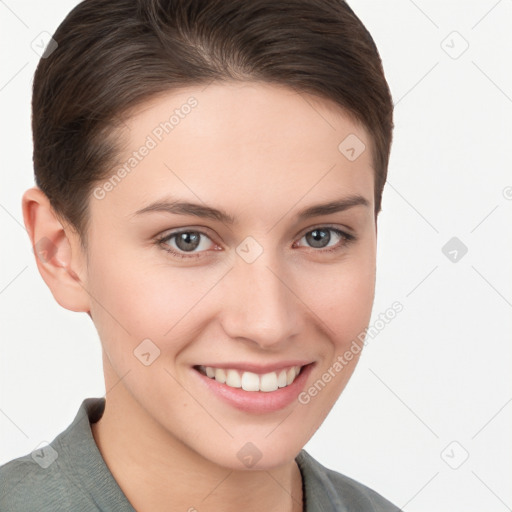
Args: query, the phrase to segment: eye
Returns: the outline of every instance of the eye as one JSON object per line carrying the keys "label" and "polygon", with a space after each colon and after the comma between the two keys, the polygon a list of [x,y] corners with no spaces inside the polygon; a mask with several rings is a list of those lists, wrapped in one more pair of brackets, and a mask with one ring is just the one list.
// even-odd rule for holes
{"label": "eye", "polygon": [[[309,246],[314,249],[324,249],[324,251],[318,251],[321,252],[330,252],[338,250],[349,244],[351,242],[355,240],[355,236],[336,228],[325,226],[321,226],[309,231],[299,240],[305,239]],[[335,233],[333,237],[331,233]],[[335,242],[332,245],[331,242]]]}
{"label": "eye", "polygon": [[190,230],[186,230],[178,232],[172,233],[158,239],[157,242],[168,252],[178,257],[184,258],[191,257],[199,257],[201,256],[200,252],[208,250],[208,246],[213,243],[209,237],[204,233],[200,231]]}
{"label": "eye", "polygon": [[[203,256],[202,252],[207,252],[213,244],[214,250],[219,250],[208,235],[201,231],[188,229],[164,235],[156,240],[156,243],[160,245],[165,251],[179,258],[198,258]],[[350,242],[355,241],[356,237],[337,228],[325,226],[320,226],[306,232],[298,241],[305,239],[310,248],[317,250],[313,252],[333,252],[342,249],[347,246]],[[297,248],[297,241],[293,246]]]}

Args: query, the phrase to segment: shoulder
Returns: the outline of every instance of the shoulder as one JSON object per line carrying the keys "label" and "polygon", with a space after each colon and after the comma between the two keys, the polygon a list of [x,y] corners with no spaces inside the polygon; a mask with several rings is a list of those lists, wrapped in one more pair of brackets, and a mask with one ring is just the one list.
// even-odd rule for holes
{"label": "shoulder", "polygon": [[109,482],[107,470],[103,466],[101,457],[94,444],[88,419],[100,413],[104,404],[101,399],[87,398],[82,403],[72,423],[48,444],[37,448],[29,454],[13,459],[0,467],[0,511],[16,512],[49,511],[56,512],[67,511],[88,512],[99,509],[90,488],[105,488]]}
{"label": "shoulder", "polygon": [[15,512],[19,511],[46,510],[66,510],[72,505],[70,488],[74,485],[67,479],[56,458],[57,450],[50,444],[28,454],[10,461],[0,467],[0,510]]}
{"label": "shoulder", "polygon": [[318,507],[313,506],[313,502],[321,504],[319,509],[333,511],[368,512],[400,512],[400,509],[378,493],[361,483],[333,470],[326,468],[304,450],[302,450],[296,459],[303,476],[307,510],[314,510]]}

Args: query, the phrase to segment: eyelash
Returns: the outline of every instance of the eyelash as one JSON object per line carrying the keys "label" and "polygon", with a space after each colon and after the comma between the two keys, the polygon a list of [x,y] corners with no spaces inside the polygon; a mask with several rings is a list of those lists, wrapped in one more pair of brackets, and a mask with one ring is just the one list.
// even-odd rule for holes
{"label": "eyelash", "polygon": [[[184,233],[196,233],[211,239],[206,233],[198,230],[188,229],[167,234],[161,237],[157,238],[156,243],[165,251],[178,258],[185,259],[197,258],[202,257],[202,252],[194,253],[184,253],[178,252],[167,245],[166,242],[168,242],[177,236]],[[309,230],[302,235],[299,240],[303,238],[306,235],[316,230],[327,230],[336,233],[343,241],[332,247],[327,249],[316,249],[312,247],[310,249],[320,253],[332,253],[346,247],[351,243],[357,240],[355,236],[333,227],[327,226],[318,226]]]}

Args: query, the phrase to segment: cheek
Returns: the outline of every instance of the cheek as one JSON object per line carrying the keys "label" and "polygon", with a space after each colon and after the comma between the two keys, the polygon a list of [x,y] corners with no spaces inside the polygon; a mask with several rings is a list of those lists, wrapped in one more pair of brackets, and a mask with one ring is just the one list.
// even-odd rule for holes
{"label": "cheek", "polygon": [[366,328],[370,320],[374,297],[375,287],[375,261],[370,252],[366,255],[354,255],[337,265],[319,268],[304,281],[302,295],[307,298],[306,303],[326,327],[326,334],[336,347],[336,352],[342,350]]}
{"label": "cheek", "polygon": [[[93,300],[92,315],[101,339],[108,350],[119,352],[119,357],[126,359],[123,353],[131,355],[134,348],[146,338],[153,340],[163,351],[177,353],[183,348],[180,343],[184,344],[194,334],[191,330],[200,332],[218,306],[210,304],[211,297],[210,293],[223,278],[230,266],[223,263],[191,267],[180,266],[166,260],[167,254],[158,254],[152,249],[142,252],[118,250],[120,243],[107,243],[102,252],[96,250],[93,254],[108,254],[108,257],[97,257],[90,261],[88,286]],[[359,335],[369,322],[373,302],[375,279],[375,247],[372,241],[366,241],[334,264],[314,264],[306,262],[293,269],[295,289],[302,300],[313,313],[312,321],[327,325],[325,333],[336,347],[337,352]]]}
{"label": "cheek", "polygon": [[299,397],[299,403],[307,407],[311,418],[316,418],[315,429],[319,427],[342,393],[354,371],[362,351],[362,338],[371,318],[375,287],[375,260],[370,251],[358,257],[348,259],[341,264],[319,273],[306,282],[304,290],[310,290],[308,297],[310,309],[322,320],[322,324],[328,326],[323,333],[326,338],[319,353],[320,359],[316,377]]}
{"label": "cheek", "polygon": [[[129,354],[143,340],[147,338],[152,340],[163,350],[171,348],[175,353],[181,349],[179,342],[183,328],[190,327],[190,318],[194,316],[198,304],[207,298],[208,292],[222,277],[226,270],[225,266],[185,268],[165,263],[165,255],[159,257],[158,263],[135,257],[130,258],[122,251],[115,252],[112,247],[108,258],[96,258],[89,265],[91,279],[88,284],[93,299],[92,315],[97,329],[104,344],[112,351],[118,351],[121,358],[123,350]],[[196,322],[194,328],[200,325]],[[125,340],[122,344],[118,340]]]}

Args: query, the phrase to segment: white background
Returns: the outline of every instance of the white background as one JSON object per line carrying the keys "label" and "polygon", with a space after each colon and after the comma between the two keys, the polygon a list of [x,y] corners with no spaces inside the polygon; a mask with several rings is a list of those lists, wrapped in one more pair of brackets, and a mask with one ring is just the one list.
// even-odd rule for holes
{"label": "white background", "polygon": [[[397,299],[405,309],[368,344],[354,376],[324,424],[305,447],[319,461],[370,486],[407,511],[494,512],[512,509],[512,388],[511,384],[512,292],[512,29],[512,2],[508,0],[420,0],[350,1],[350,5],[372,34],[379,49],[395,103],[395,129],[389,173],[379,220],[377,289],[372,322]],[[2,239],[0,286],[1,341],[0,350],[0,464],[31,451],[43,441],[50,441],[70,424],[84,397],[104,396],[100,346],[96,331],[88,316],[67,311],[57,304],[39,274],[22,220],[21,194],[33,184],[30,103],[32,78],[39,57],[31,48],[32,41],[44,30],[52,34],[76,2],[45,2],[8,0],[0,2],[0,35],[3,51],[0,58],[1,151],[0,224]],[[466,245],[469,251],[454,264],[440,249],[454,236]]]}

